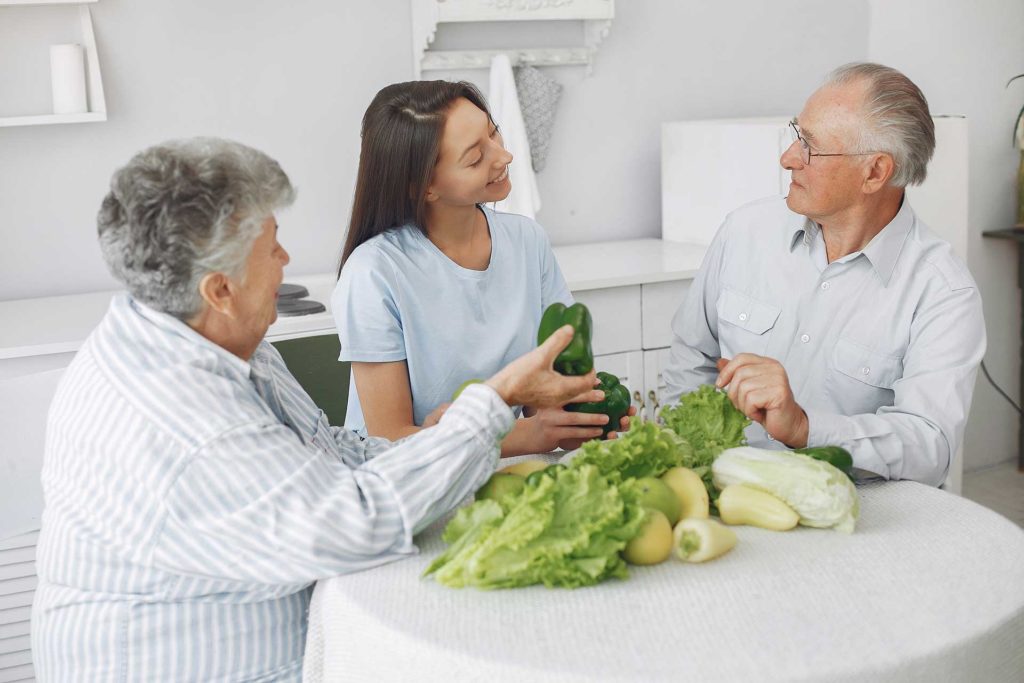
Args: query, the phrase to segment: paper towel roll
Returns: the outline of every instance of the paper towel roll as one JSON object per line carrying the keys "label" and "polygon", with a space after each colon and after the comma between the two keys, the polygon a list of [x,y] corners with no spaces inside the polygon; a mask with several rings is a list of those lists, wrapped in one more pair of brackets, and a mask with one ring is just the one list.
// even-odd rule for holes
{"label": "paper towel roll", "polygon": [[59,44],[50,46],[51,78],[54,114],[84,113],[88,111],[85,75],[84,49],[78,44]]}

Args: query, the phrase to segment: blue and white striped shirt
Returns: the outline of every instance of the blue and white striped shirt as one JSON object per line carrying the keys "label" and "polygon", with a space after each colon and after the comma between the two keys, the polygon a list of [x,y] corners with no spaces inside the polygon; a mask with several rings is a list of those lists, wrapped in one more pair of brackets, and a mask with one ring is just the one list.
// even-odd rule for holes
{"label": "blue and white striped shirt", "polygon": [[398,442],[359,438],[347,429],[333,427],[288,371],[274,348],[264,341],[248,363],[214,344],[178,320],[119,295],[66,371],[50,409],[42,480],[46,502],[37,554],[38,587],[32,617],[32,646],[40,680],[143,681],[299,680],[310,589],[316,579],[377,566],[417,552],[412,536],[451,509],[485,481],[497,465],[499,439],[512,427],[513,413],[488,386],[469,386],[436,426]]}

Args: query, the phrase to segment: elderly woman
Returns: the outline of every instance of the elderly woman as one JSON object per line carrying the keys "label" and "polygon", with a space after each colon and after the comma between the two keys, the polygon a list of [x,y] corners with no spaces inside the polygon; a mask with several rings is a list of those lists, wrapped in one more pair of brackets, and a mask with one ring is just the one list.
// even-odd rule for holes
{"label": "elderly woman", "polygon": [[299,680],[311,583],[319,578],[368,568],[415,553],[413,535],[450,510],[485,481],[495,468],[501,439],[515,421],[509,405],[556,405],[595,398],[593,376],[566,379],[550,369],[554,358],[573,336],[568,327],[485,382],[467,388],[436,425],[400,442],[360,438],[346,429],[331,427],[263,337],[276,316],[275,299],[289,255],[278,242],[275,211],[291,203],[294,192],[279,164],[254,149],[222,140],[198,139],[155,146],[139,154],[115,174],[98,218],[103,256],[128,293],[117,296],[64,375],[50,411],[43,477],[46,504],[38,550],[39,583],[33,613],[33,648],[41,680]]}

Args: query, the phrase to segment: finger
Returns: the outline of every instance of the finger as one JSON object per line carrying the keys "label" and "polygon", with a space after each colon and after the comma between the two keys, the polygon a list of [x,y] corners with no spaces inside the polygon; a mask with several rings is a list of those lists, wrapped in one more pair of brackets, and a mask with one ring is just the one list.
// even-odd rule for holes
{"label": "finger", "polygon": [[[545,362],[545,366],[551,368],[556,358],[568,345],[571,341],[574,335],[574,330],[571,325],[566,324],[550,335],[539,347]],[[593,383],[589,384],[592,388]]]}
{"label": "finger", "polygon": [[637,413],[637,409],[635,405],[630,405],[630,406],[627,412],[627,416],[631,417],[636,415]]}
{"label": "finger", "polygon": [[731,360],[727,358],[721,358],[716,361],[716,367],[720,372]]}
{"label": "finger", "polygon": [[579,425],[592,426],[590,425],[602,426],[608,423],[610,418],[604,414],[597,414],[563,411],[566,418],[559,424],[566,425]]}
{"label": "finger", "polygon": [[625,416],[620,419],[619,427],[621,431],[628,431],[630,428],[631,421],[629,416]]}
{"label": "finger", "polygon": [[761,357],[750,354],[738,354],[736,357],[726,363],[720,370],[718,378],[716,381],[716,387],[721,388],[731,384],[734,375],[740,368],[754,364],[760,361]]}
{"label": "finger", "polygon": [[[604,393],[598,390],[593,389],[594,383],[589,376],[572,377],[559,375],[557,389],[561,404],[572,402],[588,402],[592,400],[603,400]],[[597,394],[601,397],[597,399],[589,399],[581,401],[574,400],[574,397],[585,396],[596,396]]]}
{"label": "finger", "polygon": [[599,428],[567,427],[562,427],[557,430],[556,435],[556,440],[560,442],[564,440],[573,439],[590,439],[603,435],[603,430]]}
{"label": "finger", "polygon": [[582,403],[603,401],[605,397],[604,391],[599,390],[591,390],[573,397],[568,403]]}

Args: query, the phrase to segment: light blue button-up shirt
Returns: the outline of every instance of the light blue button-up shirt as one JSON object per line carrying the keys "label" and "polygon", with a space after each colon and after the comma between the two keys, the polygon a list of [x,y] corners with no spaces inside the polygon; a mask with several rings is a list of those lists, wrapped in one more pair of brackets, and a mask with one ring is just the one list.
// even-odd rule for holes
{"label": "light blue button-up shirt", "polygon": [[[663,371],[668,401],[717,378],[716,359],[748,352],[777,359],[785,368],[796,400],[809,415],[809,446],[841,445],[852,453],[856,467],[893,479],[909,479],[937,485],[943,482],[963,437],[977,371],[986,346],[982,304],[976,284],[949,244],[933,234],[905,201],[896,216],[864,249],[829,263],[819,225],[789,210],[783,198],[773,197],[747,205],[729,214],[711,245],[699,272],[672,323],[674,335],[669,366]],[[747,432],[752,445],[779,448],[756,423]]]}
{"label": "light blue button-up shirt", "polygon": [[43,473],[45,505],[37,556],[38,587],[32,613],[32,649],[40,681],[273,681],[300,679],[311,583],[320,578],[370,568],[417,552],[412,536],[459,503],[486,480],[496,466],[500,438],[512,427],[513,413],[488,386],[474,385],[466,389],[437,425],[399,442],[360,438],[349,430],[332,426],[291,375],[275,349],[264,341],[248,363],[209,341],[178,320],[119,295],[64,374],[50,409]]}

